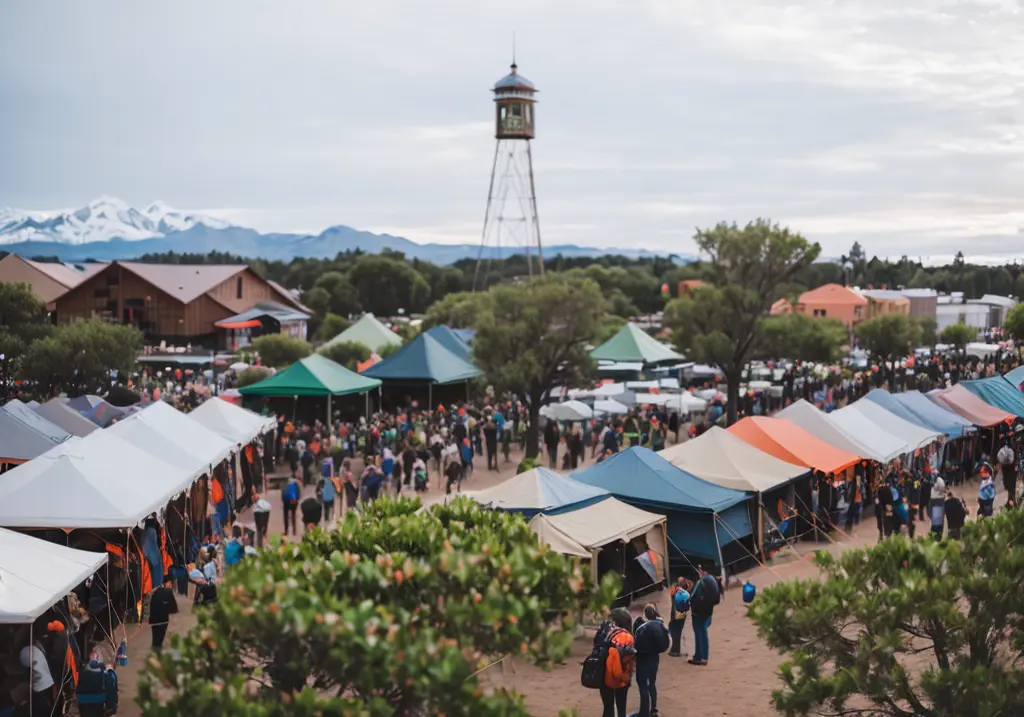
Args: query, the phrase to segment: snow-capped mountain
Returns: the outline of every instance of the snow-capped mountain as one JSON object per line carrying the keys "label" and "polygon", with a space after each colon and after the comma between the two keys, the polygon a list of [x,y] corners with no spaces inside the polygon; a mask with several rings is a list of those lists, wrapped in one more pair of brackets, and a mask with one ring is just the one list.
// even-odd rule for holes
{"label": "snow-capped mountain", "polygon": [[159,201],[154,202],[141,211],[116,198],[103,196],[76,210],[52,212],[30,212],[0,207],[0,244],[11,244],[28,241],[53,242],[75,245],[119,239],[131,241],[159,238],[171,233],[188,230],[199,225],[219,230],[231,226],[228,221],[196,213],[178,211]]}

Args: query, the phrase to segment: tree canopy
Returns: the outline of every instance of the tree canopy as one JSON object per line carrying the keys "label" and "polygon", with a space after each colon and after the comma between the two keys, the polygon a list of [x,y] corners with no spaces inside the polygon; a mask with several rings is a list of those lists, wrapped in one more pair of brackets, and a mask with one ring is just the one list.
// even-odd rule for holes
{"label": "tree canopy", "polygon": [[761,357],[774,359],[785,358],[830,363],[837,361],[841,355],[843,346],[849,342],[849,331],[840,320],[825,318],[812,318],[805,315],[795,313],[770,316],[764,321],[762,341],[757,352]]}
{"label": "tree canopy", "polygon": [[41,395],[51,395],[63,391],[73,396],[88,393],[104,392],[116,377],[124,377],[134,370],[143,345],[143,335],[134,327],[111,324],[95,318],[56,327],[51,334],[30,344],[25,352],[20,371],[20,377],[36,385]]}
{"label": "tree canopy", "polygon": [[955,346],[957,350],[962,352],[967,344],[977,339],[979,331],[975,328],[962,323],[954,323],[944,328],[939,336],[942,343]]}
{"label": "tree canopy", "polygon": [[504,284],[493,287],[480,297],[481,305],[474,342],[474,359],[497,390],[514,392],[526,399],[530,419],[526,439],[526,455],[533,458],[538,452],[538,426],[539,410],[554,388],[563,384],[578,385],[592,375],[594,364],[587,349],[596,339],[605,310],[605,303],[597,283],[587,278],[568,278],[557,275],[520,284]]}
{"label": "tree canopy", "polygon": [[262,365],[278,368],[284,368],[306,357],[312,352],[312,348],[308,342],[283,334],[268,334],[254,338],[252,342],[252,347],[259,355]]}
{"label": "tree canopy", "polygon": [[528,715],[519,695],[501,690],[483,691],[478,672],[502,657],[512,655],[546,666],[567,657],[580,610],[608,605],[619,587],[613,575],[600,590],[592,589],[571,561],[540,544],[521,516],[485,510],[463,498],[419,512],[419,500],[378,501],[358,512],[346,512],[334,532],[313,531],[298,542],[264,550],[228,571],[218,601],[198,614],[198,625],[184,638],[173,638],[172,649],[151,657],[138,696],[145,717],[248,715],[252,717],[384,716],[511,717]]}
{"label": "tree canopy", "polygon": [[1024,340],[1024,303],[1015,306],[1009,310],[1004,321],[1004,328],[1012,338],[1018,341]]}
{"label": "tree canopy", "polygon": [[370,349],[361,343],[355,342],[340,342],[324,348],[320,349],[319,353],[353,371],[357,370],[357,364],[368,359],[371,353]]}
{"label": "tree canopy", "polygon": [[52,327],[48,319],[45,307],[37,298],[29,285],[18,283],[0,283],[0,385],[6,389],[12,377],[18,373],[23,358],[30,344],[49,335]]}
{"label": "tree canopy", "polygon": [[857,325],[854,332],[862,346],[883,362],[897,360],[908,356],[921,341],[921,325],[909,317],[901,314],[887,314],[874,317]]}
{"label": "tree canopy", "polygon": [[801,236],[768,221],[760,219],[743,227],[722,223],[710,229],[698,231],[695,240],[700,250],[710,260],[702,265],[702,277],[707,283],[686,296],[672,301],[665,310],[665,325],[672,329],[675,344],[690,360],[720,366],[728,385],[728,423],[736,420],[739,387],[744,367],[758,349],[771,304],[778,298],[778,290],[814,261],[820,251],[819,245],[810,243]]}
{"label": "tree canopy", "polygon": [[783,687],[772,694],[775,708],[788,717],[807,715],[901,717],[989,717],[1024,714],[1024,672],[1018,664],[1024,644],[1024,596],[1019,580],[1024,571],[1024,513],[1012,510],[967,524],[961,541],[895,537],[866,549],[849,550],[838,557],[820,551],[814,560],[823,572],[821,580],[780,582],[764,590],[748,611],[763,638],[787,658],[780,668]]}

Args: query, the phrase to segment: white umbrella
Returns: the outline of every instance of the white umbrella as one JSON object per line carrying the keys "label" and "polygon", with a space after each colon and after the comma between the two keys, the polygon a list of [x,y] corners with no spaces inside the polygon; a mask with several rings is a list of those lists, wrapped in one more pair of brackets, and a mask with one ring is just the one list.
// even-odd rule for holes
{"label": "white umbrella", "polygon": [[621,383],[608,383],[600,386],[591,393],[595,396],[600,396],[604,397],[615,396],[625,393],[627,389],[625,385]]}
{"label": "white umbrella", "polygon": [[228,368],[234,371],[240,371],[249,368],[249,364],[244,362],[237,362],[230,365]]}
{"label": "white umbrella", "polygon": [[572,400],[561,403],[551,404],[545,407],[546,411],[544,411],[545,416],[554,420],[565,421],[577,421],[587,419],[593,417],[593,412],[590,407],[579,401]]}
{"label": "white umbrella", "polygon": [[701,398],[696,397],[688,393],[684,393],[676,395],[670,396],[665,405],[667,410],[676,412],[682,414],[693,412],[701,412],[706,410],[707,406],[707,401]]}
{"label": "white umbrella", "polygon": [[614,414],[627,414],[629,411],[629,407],[615,400],[609,399],[597,400],[594,403],[594,410],[599,413]]}
{"label": "white umbrella", "polygon": [[769,389],[772,385],[770,381],[758,380],[753,380],[749,382],[748,386],[749,390],[762,391]]}
{"label": "white umbrella", "polygon": [[640,405],[664,405],[668,399],[668,395],[645,393],[637,393],[635,396],[635,404]]}

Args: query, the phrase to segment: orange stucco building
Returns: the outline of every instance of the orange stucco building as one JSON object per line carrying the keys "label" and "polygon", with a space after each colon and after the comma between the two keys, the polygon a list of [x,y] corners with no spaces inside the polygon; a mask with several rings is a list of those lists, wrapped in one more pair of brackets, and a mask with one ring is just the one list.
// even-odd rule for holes
{"label": "orange stucco building", "polygon": [[802,294],[795,305],[784,299],[775,302],[770,310],[772,314],[800,313],[811,317],[839,319],[847,326],[851,327],[868,318],[867,313],[868,299],[847,287],[837,284],[827,284]]}

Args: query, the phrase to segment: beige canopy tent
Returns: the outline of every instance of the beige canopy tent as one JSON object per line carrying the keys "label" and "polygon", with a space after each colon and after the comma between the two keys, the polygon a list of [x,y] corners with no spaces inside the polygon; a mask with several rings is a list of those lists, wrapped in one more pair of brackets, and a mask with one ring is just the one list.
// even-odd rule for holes
{"label": "beige canopy tent", "polygon": [[[757,494],[756,510],[757,542],[760,552],[764,554],[765,532],[764,519],[766,511],[772,523],[782,523],[787,516],[782,515],[777,502],[775,511],[771,505],[772,499],[782,502],[792,510],[799,501],[794,481],[809,475],[809,468],[786,462],[754,447],[721,427],[713,426],[699,437],[664,449],[658,454],[674,465],[705,481],[723,487]],[[810,504],[810,492],[804,502]]]}
{"label": "beige canopy tent", "polygon": [[574,511],[557,514],[538,514],[530,522],[530,527],[540,540],[557,552],[590,560],[592,577],[596,585],[598,578],[598,554],[604,546],[617,542],[629,542],[641,538],[646,539],[646,547],[654,556],[653,563],[659,581],[667,579],[668,556],[667,551],[666,517],[660,514],[648,512],[629,505],[614,498],[609,498]]}

